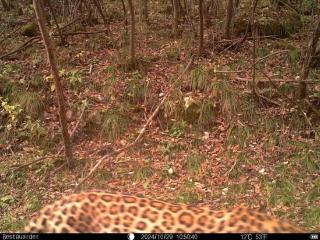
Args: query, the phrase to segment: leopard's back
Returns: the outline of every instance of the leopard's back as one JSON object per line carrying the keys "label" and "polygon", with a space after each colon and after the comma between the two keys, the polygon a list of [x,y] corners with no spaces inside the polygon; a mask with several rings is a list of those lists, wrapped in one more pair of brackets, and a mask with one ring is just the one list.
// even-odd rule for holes
{"label": "leopard's back", "polygon": [[299,232],[299,229],[287,223],[274,218],[262,213],[243,207],[238,207],[231,210],[223,210],[215,211],[208,207],[195,207],[183,204],[173,204],[152,199],[136,197],[127,195],[98,192],[87,192],[64,197],[50,205],[46,206],[34,216],[25,230],[27,232],[100,232],[108,233],[121,232],[165,232],[169,233],[182,232],[226,233],[253,232]]}

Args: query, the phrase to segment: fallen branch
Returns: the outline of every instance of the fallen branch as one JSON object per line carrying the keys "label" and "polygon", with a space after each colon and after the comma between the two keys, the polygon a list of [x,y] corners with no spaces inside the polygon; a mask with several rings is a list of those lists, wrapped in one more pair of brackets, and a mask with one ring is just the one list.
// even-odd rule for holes
{"label": "fallen branch", "polygon": [[12,170],[12,171],[16,171],[28,166],[38,163],[45,159],[51,158],[55,159],[56,158],[60,158],[63,156],[59,155],[55,155],[53,156],[46,156],[40,157],[36,159],[35,160],[25,164],[21,165],[12,165],[11,167],[15,168],[13,169]]}
{"label": "fallen branch", "polygon": [[[107,32],[110,30],[107,28],[104,29],[95,31],[87,32],[76,32],[62,33],[65,35],[78,35],[85,34],[83,35],[90,34],[95,34],[100,33]],[[58,34],[54,34],[53,36],[58,36]]]}
{"label": "fallen branch", "polygon": [[[293,80],[277,79],[272,79],[272,82],[275,83],[300,83],[301,81],[306,83],[309,84],[313,84],[320,83],[320,80]],[[252,82],[252,79],[248,78],[245,78],[237,77],[233,79],[235,80],[245,82]],[[270,80],[268,79],[259,79],[261,80],[257,80],[257,82],[270,82]]]}
{"label": "fallen branch", "polygon": [[[37,37],[30,38],[29,40],[25,42],[20,46],[16,49],[8,53],[4,54],[0,56],[0,59],[2,59],[13,54],[18,52],[30,46],[34,43],[40,41],[40,39],[37,35]],[[34,41],[35,40],[37,41]]]}
{"label": "fallen branch", "polygon": [[75,191],[79,190],[79,188],[86,180],[92,176],[92,175],[105,159],[107,159],[124,151],[127,149],[132,147],[138,143],[141,139],[147,128],[150,124],[151,122],[158,113],[160,109],[167,99],[170,97],[173,90],[176,85],[180,80],[182,77],[188,70],[192,64],[193,60],[193,56],[192,55],[191,59],[188,64],[184,70],[175,81],[164,96],[160,103],[159,103],[157,107],[150,116],[145,124],[140,131],[139,135],[136,138],[133,142],[121,148],[116,150],[109,154],[105,155],[99,159],[98,160],[94,167],[90,170],[89,174],[85,177],[77,184],[76,183]]}

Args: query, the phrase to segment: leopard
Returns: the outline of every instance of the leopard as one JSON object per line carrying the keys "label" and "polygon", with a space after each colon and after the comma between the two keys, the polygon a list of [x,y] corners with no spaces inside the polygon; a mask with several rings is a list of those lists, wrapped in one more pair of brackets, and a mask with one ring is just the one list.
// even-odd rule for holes
{"label": "leopard", "polygon": [[242,205],[229,209],[213,209],[209,205],[200,206],[190,205],[182,203],[172,203],[161,201],[156,199],[116,193],[90,191],[65,196],[53,203],[44,207],[33,216],[29,223],[25,228],[25,232],[34,233],[293,233],[302,232],[301,229],[285,221],[278,219],[260,211],[251,209]]}

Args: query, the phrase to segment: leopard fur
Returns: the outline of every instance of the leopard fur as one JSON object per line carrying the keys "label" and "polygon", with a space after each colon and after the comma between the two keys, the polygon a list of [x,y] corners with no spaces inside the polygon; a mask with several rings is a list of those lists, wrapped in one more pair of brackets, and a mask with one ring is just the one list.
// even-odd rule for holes
{"label": "leopard fur", "polygon": [[274,218],[268,215],[241,206],[228,210],[213,210],[208,207],[198,207],[182,204],[173,204],[152,199],[136,197],[122,194],[112,194],[100,192],[87,192],[64,197],[50,205],[46,206],[33,217],[29,224],[25,229],[26,232],[76,233],[80,232],[113,233],[121,232],[176,233],[184,232],[195,233],[239,233],[244,232],[285,233],[300,232],[299,229],[283,221]]}

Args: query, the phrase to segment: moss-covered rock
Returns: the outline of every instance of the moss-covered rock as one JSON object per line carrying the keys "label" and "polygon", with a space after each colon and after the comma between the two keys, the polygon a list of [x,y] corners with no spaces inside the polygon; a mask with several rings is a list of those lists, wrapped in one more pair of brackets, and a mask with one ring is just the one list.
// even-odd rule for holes
{"label": "moss-covered rock", "polygon": [[34,22],[28,22],[27,24],[23,26],[21,30],[21,34],[24,36],[31,37],[36,36],[38,32],[38,27],[36,23]]}

